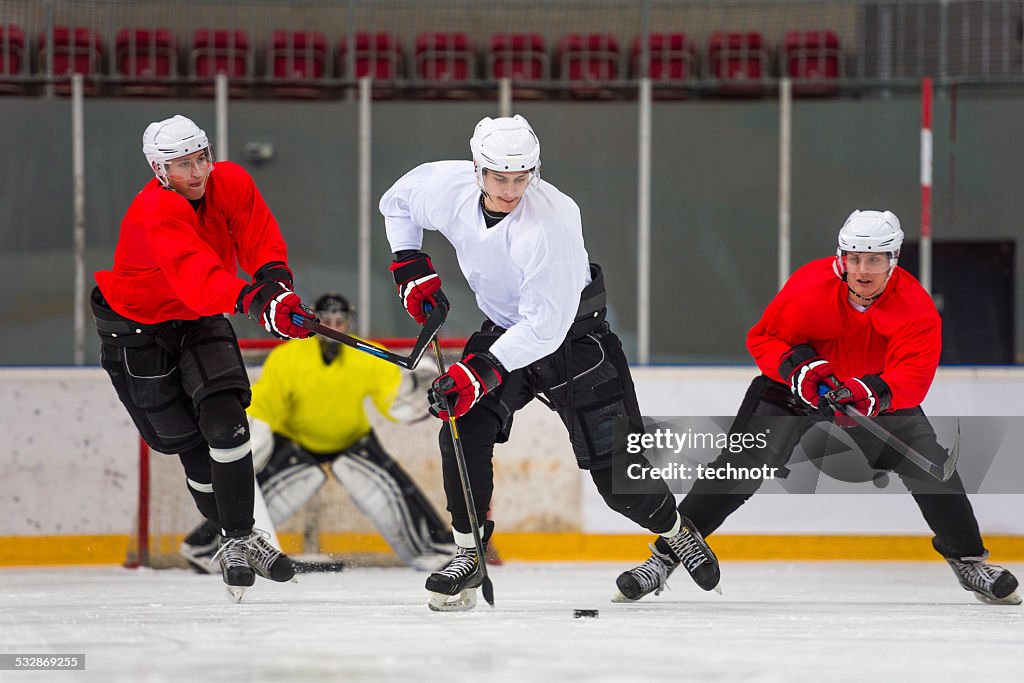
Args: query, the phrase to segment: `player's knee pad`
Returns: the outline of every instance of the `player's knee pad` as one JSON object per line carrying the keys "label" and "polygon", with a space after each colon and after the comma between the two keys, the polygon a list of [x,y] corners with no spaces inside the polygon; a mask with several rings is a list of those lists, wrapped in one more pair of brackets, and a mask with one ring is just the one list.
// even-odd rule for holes
{"label": "player's knee pad", "polygon": [[[248,420],[243,406],[236,392],[232,391],[223,391],[206,397],[199,405],[198,425],[202,434],[213,450],[235,450],[249,442],[250,438]],[[221,460],[214,455],[215,459]]]}
{"label": "player's knee pad", "polygon": [[451,545],[435,540],[444,535],[443,524],[436,512],[409,476],[380,446],[371,434],[344,453],[335,458],[331,464],[332,472],[347,491],[360,510],[373,521],[378,530],[399,557],[405,562],[416,568],[433,570],[443,564],[453,550]]}
{"label": "player's knee pad", "polygon": [[273,440],[275,445],[268,461],[257,475],[257,479],[271,518],[275,525],[282,523],[310,500],[326,481],[326,476],[316,459],[294,442],[281,436],[276,436]]}

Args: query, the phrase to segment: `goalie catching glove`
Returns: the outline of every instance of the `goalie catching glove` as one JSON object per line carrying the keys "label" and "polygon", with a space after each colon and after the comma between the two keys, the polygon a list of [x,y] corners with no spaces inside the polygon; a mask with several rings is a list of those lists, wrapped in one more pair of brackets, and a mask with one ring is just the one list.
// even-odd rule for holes
{"label": "goalie catching glove", "polygon": [[426,324],[427,314],[424,310],[424,304],[429,302],[431,310],[441,304],[449,308],[449,303],[441,289],[441,281],[433,267],[430,258],[421,251],[409,251],[396,253],[396,259],[388,268],[393,274],[400,298],[409,315],[421,325]]}
{"label": "goalie catching glove", "polygon": [[859,378],[853,378],[841,383],[823,395],[819,409],[824,415],[843,427],[853,427],[857,424],[845,411],[845,406],[851,406],[859,413],[870,418],[890,409],[891,393],[885,381],[879,375],[866,375]]}
{"label": "goalie catching glove", "polygon": [[443,420],[462,417],[485,395],[500,385],[507,373],[501,363],[491,354],[484,352],[479,354],[472,353],[450,367],[447,372],[436,379],[428,392],[431,414]]}
{"label": "goalie catching glove", "polygon": [[266,330],[275,336],[282,339],[310,337],[313,332],[296,323],[292,316],[296,316],[310,320],[317,320],[312,311],[302,304],[301,299],[280,281],[269,279],[253,283],[243,288],[239,295],[236,305],[236,311],[243,313],[253,320],[263,325]]}

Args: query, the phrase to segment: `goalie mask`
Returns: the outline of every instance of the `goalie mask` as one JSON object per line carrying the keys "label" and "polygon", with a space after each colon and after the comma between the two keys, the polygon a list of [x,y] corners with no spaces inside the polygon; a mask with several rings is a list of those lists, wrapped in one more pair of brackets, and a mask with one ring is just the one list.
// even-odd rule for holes
{"label": "goalie mask", "polygon": [[[343,296],[335,292],[330,292],[324,294],[317,299],[314,305],[315,313],[323,325],[346,334],[354,322],[355,314],[354,306]],[[340,353],[340,343],[318,334],[318,336],[325,363],[329,363]]]}
{"label": "goalie mask", "polygon": [[172,185],[172,179],[177,183],[193,175],[193,168],[196,168],[196,177],[202,177],[204,181],[213,167],[213,156],[207,134],[191,120],[181,115],[176,115],[168,119],[151,123],[146,129],[143,135],[143,152],[154,174],[164,187],[180,190]]}
{"label": "goalie mask", "polygon": [[483,190],[483,171],[486,169],[502,173],[531,172],[531,181],[540,177],[540,147],[539,140],[525,118],[520,115],[496,118],[486,117],[478,123],[470,140],[470,145],[478,183]]}

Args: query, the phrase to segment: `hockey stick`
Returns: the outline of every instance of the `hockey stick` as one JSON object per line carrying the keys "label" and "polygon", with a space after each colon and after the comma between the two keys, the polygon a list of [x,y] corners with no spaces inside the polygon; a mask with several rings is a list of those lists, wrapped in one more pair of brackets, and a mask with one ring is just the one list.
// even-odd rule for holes
{"label": "hockey stick", "polygon": [[407,356],[403,356],[325,326],[316,321],[305,318],[297,314],[293,314],[292,320],[296,324],[323,336],[374,356],[388,362],[410,370],[415,369],[430,342],[434,339],[447,318],[448,308],[444,303],[433,308],[416,341],[411,353]]}
{"label": "hockey stick", "polygon": [[845,405],[841,407],[845,414],[851,418],[859,425],[890,446],[897,452],[918,467],[927,472],[943,483],[948,481],[954,473],[959,454],[960,429],[958,420],[956,439],[946,462],[941,466],[936,464],[883,428],[851,406]]}
{"label": "hockey stick", "polygon": [[[487,573],[487,565],[480,534],[478,518],[474,498],[470,487],[468,471],[458,431],[456,418],[451,416],[452,407],[449,401],[449,416],[448,420],[452,437],[462,490],[464,496],[476,551],[478,565],[483,573],[482,588],[483,597],[490,606],[494,607],[494,598],[493,585]],[[446,371],[445,365],[440,344],[436,338],[431,341],[440,375],[444,375]]]}
{"label": "hockey stick", "polygon": [[[956,437],[947,461],[941,466],[932,462],[923,455],[850,405],[846,404],[838,404],[828,401],[830,407],[835,411],[841,411],[877,438],[918,467],[942,482],[948,481],[954,473],[959,454],[960,429],[958,420]],[[838,385],[838,380],[833,378]]]}

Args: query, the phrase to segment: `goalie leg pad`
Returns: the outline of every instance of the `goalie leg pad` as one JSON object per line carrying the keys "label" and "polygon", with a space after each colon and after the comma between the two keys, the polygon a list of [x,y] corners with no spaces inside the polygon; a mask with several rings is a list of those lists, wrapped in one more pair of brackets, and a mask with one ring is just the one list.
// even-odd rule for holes
{"label": "goalie leg pad", "polygon": [[338,480],[346,489],[361,512],[372,520],[380,533],[400,558],[409,565],[422,570],[434,570],[445,564],[455,550],[450,530],[416,484],[394,459],[384,451],[372,432],[332,462],[331,469]]}
{"label": "goalie leg pad", "polygon": [[310,500],[326,481],[326,476],[314,456],[289,439],[275,435],[275,445],[273,453],[266,465],[256,476],[272,521],[276,525],[282,523]]}

